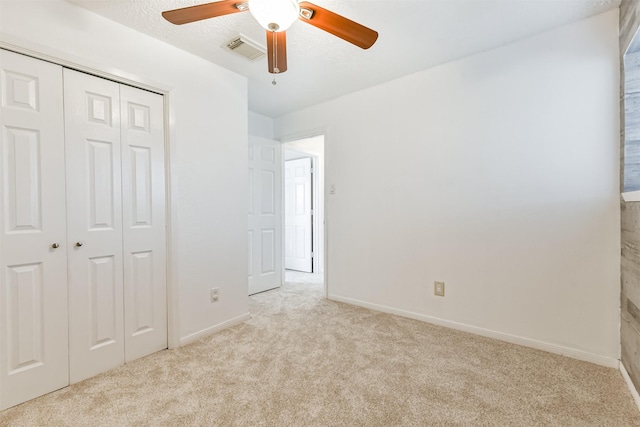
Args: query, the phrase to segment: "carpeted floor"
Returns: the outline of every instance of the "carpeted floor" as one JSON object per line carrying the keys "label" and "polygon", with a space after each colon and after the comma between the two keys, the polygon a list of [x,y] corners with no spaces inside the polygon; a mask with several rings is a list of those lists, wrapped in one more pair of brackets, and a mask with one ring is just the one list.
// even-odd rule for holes
{"label": "carpeted floor", "polygon": [[0,425],[23,426],[354,426],[418,426],[441,425],[482,426],[640,426],[640,415],[619,371],[531,349],[322,299],[322,285],[308,283],[289,283],[281,289],[251,296],[251,320],[179,349],[160,352],[114,370],[0,413]]}

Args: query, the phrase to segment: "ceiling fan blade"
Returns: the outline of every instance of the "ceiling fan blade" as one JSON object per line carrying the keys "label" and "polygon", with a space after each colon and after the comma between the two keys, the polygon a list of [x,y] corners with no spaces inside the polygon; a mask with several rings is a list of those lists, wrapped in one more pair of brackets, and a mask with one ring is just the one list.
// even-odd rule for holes
{"label": "ceiling fan blade", "polygon": [[[333,12],[308,2],[304,1],[300,2],[301,14],[299,19],[336,36],[344,40],[362,48],[367,49],[373,45],[378,37],[378,33],[375,31]],[[309,18],[305,9],[313,12]]]}
{"label": "ceiling fan blade", "polygon": [[278,32],[274,32],[267,30],[267,45],[268,65],[269,73],[276,74],[280,74],[287,71],[286,37],[286,31]]}
{"label": "ceiling fan blade", "polygon": [[246,11],[249,8],[238,8],[237,5],[243,2],[239,0],[224,0],[198,5],[162,12],[162,16],[171,23],[178,25],[189,23],[205,19]]}

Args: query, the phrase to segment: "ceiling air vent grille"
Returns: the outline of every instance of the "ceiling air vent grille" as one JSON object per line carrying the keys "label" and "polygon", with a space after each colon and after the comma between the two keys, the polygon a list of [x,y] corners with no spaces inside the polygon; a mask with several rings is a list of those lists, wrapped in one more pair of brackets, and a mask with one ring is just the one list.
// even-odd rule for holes
{"label": "ceiling air vent grille", "polygon": [[257,59],[265,55],[266,51],[262,46],[242,35],[237,36],[227,42],[226,47],[230,50],[243,56],[251,60]]}

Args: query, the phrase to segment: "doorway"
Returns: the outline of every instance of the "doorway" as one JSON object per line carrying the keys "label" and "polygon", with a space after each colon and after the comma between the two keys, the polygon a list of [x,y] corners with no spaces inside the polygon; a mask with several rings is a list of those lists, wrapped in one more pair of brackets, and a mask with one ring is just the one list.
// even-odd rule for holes
{"label": "doorway", "polygon": [[305,283],[324,283],[325,245],[324,230],[324,135],[311,137],[282,143],[283,155],[283,194],[284,204],[283,251],[284,277],[286,282]]}

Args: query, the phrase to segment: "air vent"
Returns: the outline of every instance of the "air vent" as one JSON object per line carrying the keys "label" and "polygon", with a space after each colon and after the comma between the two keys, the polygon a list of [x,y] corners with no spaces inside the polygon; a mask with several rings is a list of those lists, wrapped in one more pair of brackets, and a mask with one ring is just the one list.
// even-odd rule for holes
{"label": "air vent", "polygon": [[228,49],[245,57],[251,60],[257,59],[261,57],[266,54],[266,49],[261,46],[255,42],[242,35],[238,35],[229,41],[226,45]]}

